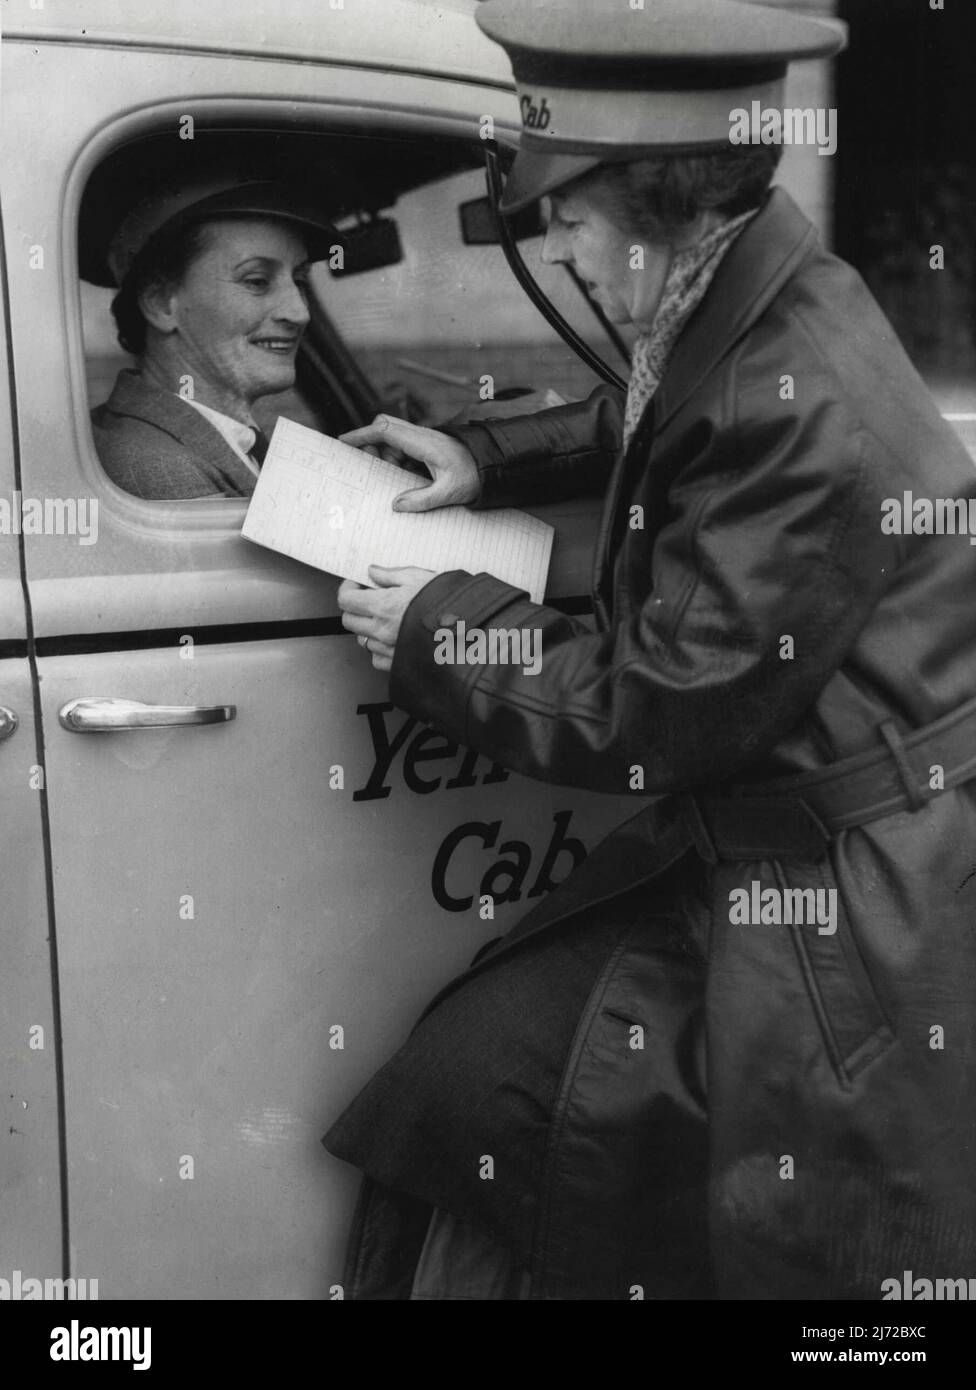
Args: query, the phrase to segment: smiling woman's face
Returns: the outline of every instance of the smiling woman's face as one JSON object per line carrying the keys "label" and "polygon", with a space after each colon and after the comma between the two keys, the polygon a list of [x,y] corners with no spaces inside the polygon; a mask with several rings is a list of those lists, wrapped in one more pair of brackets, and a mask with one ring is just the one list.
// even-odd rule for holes
{"label": "smiling woman's face", "polygon": [[259,397],[288,389],[294,384],[296,350],[309,319],[307,300],[308,251],[300,234],[284,221],[234,217],[207,223],[204,249],[191,261],[179,283],[157,297],[147,317],[165,339],[165,350],[193,380],[196,399],[226,411],[232,406],[248,406]]}

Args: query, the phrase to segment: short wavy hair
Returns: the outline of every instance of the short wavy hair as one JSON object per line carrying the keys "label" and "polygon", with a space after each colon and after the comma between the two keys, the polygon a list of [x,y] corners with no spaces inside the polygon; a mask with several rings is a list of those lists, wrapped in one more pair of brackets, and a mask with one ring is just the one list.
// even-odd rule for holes
{"label": "short wavy hair", "polygon": [[168,234],[164,228],[146,244],[135,260],[113,301],[111,307],[116,324],[119,344],[125,351],[137,357],[143,356],[146,347],[147,323],[139,303],[140,296],[150,290],[163,290],[179,285],[193,260],[207,248],[211,239],[211,227],[205,220],[183,226]]}
{"label": "short wavy hair", "polygon": [[669,242],[706,212],[715,211],[729,219],[762,206],[783,153],[780,146],[730,146],[724,149],[697,154],[664,155],[602,165],[568,186],[597,190],[608,217],[623,230],[639,234],[649,242]]}

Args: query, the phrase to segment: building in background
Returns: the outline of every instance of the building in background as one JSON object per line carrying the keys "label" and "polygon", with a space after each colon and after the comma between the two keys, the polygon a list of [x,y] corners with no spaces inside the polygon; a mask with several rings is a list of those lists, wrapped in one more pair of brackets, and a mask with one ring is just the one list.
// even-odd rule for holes
{"label": "building in background", "polygon": [[[777,181],[787,188],[803,210],[820,229],[826,244],[831,245],[833,237],[834,183],[837,157],[823,156],[812,146],[788,146],[785,150]],[[790,64],[787,81],[787,105],[799,109],[836,107],[836,59]],[[836,18],[837,0],[754,0],[771,7],[792,11],[810,18],[828,20]],[[841,113],[841,138],[843,138],[843,113]]]}

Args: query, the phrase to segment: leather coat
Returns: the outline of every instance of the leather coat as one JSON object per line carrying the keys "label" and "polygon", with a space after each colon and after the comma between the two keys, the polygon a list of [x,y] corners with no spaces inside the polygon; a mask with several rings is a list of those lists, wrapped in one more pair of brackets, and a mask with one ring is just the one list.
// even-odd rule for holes
{"label": "leather coat", "polygon": [[[596,631],[487,575],[441,574],[418,593],[403,621],[390,687],[400,708],[516,771],[544,780],[617,793],[635,788],[635,815],[433,1002],[408,1041],[331,1129],[326,1146],[368,1173],[352,1249],[350,1297],[404,1297],[405,1255],[430,1203],[486,1223],[531,1267],[534,1298],[724,1297],[880,1299],[885,1278],[976,1276],[976,782],[941,789],[937,758],[906,773],[923,789],[905,809],[833,833],[822,856],[774,856],[760,842],[731,860],[689,848],[687,797],[812,773],[881,747],[883,724],[908,737],[976,695],[976,555],[963,535],[884,534],[885,499],[974,497],[976,474],[857,273],[821,248],[815,230],[784,192],[777,190],[731,250],[679,342],[626,454],[620,453],[622,400],[608,387],[575,406],[457,429],[479,462],[483,505],[509,504],[599,487],[607,495],[594,565]],[[471,627],[542,630],[542,668],[437,664],[434,632],[460,619]],[[836,929],[737,920],[731,905],[755,890],[836,892]],[[495,1153],[495,1178],[479,1181],[478,1157]]]}

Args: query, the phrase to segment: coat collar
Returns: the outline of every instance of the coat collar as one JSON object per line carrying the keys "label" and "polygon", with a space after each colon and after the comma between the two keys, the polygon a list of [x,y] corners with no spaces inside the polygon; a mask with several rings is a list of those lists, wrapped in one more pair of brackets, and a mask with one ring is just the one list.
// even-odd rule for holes
{"label": "coat collar", "polygon": [[745,229],[725,257],[703,301],[678,340],[653,401],[655,428],[659,429],[681,407],[722,358],[758,320],[800,264],[819,243],[816,229],[782,188],[774,188],[762,210]]}
{"label": "coat collar", "polygon": [[593,587],[595,611],[602,628],[610,625],[615,544],[626,521],[619,504],[628,475],[646,461],[653,437],[687,400],[718,363],[750,329],[818,243],[817,231],[785,191],[777,187],[725,256],[703,300],[679,336],[660,383],[644,411],[626,452],[622,452],[610,477],[594,556]]}
{"label": "coat collar", "polygon": [[232,494],[247,496],[253,491],[254,476],[216,428],[201,414],[177,395],[150,383],[137,370],[125,369],[119,373],[106,407],[116,415],[132,417],[149,423],[168,435],[190,452],[214,462],[233,486]]}

